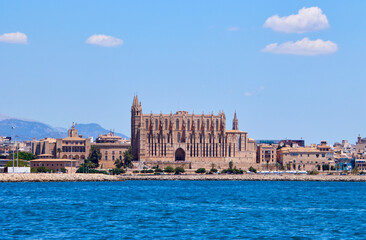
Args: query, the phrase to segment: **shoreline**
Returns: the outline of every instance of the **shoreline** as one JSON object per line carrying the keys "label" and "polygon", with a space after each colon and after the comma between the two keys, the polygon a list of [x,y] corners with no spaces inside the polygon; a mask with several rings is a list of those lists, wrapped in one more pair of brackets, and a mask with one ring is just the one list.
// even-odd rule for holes
{"label": "shoreline", "polygon": [[201,175],[199,174],[165,175],[116,175],[94,174],[69,174],[35,173],[27,174],[17,173],[13,174],[5,173],[0,173],[0,182],[97,182],[126,181],[132,180],[147,181],[294,181],[339,182],[366,182],[366,175],[306,175],[284,174],[269,175],[257,174],[250,174],[236,175],[226,174],[216,175],[218,174],[210,175],[205,174]]}

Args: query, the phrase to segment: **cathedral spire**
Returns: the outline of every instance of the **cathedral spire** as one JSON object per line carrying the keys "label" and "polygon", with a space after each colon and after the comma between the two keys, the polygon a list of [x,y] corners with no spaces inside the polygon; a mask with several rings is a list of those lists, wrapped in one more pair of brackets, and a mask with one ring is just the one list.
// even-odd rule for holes
{"label": "cathedral spire", "polygon": [[232,130],[239,130],[238,127],[238,121],[236,111],[235,112],[233,122],[233,126]]}
{"label": "cathedral spire", "polygon": [[136,106],[139,106],[138,94],[137,96],[136,94]]}
{"label": "cathedral spire", "polygon": [[135,97],[134,95],[133,102],[132,106],[135,106],[136,99],[136,95]]}
{"label": "cathedral spire", "polygon": [[139,103],[138,97],[136,94],[133,99],[132,109],[133,108],[137,108],[141,106],[141,103]]}

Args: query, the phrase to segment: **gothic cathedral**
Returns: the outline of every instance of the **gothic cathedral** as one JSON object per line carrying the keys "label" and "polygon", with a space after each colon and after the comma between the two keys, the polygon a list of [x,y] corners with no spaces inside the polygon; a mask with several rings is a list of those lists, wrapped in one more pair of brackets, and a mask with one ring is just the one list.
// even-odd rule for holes
{"label": "gothic cathedral", "polygon": [[161,168],[168,166],[183,166],[188,169],[204,168],[209,169],[213,167],[220,169],[228,168],[230,161],[236,168],[246,169],[256,165],[256,145],[254,140],[249,138],[247,132],[239,131],[237,115],[234,115],[232,130],[226,130],[226,117],[223,111],[217,115],[211,114],[199,114],[201,115],[190,114],[185,111],[179,111],[174,114],[143,114],[141,104],[135,95],[131,109],[131,143],[134,160],[151,167],[158,166]]}

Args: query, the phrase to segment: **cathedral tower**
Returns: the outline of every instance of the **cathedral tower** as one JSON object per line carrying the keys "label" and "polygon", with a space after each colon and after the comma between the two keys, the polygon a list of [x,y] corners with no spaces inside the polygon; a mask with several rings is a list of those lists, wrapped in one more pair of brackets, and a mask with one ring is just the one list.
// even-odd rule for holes
{"label": "cathedral tower", "polygon": [[142,109],[141,104],[138,100],[138,95],[134,96],[134,97],[131,109],[131,139],[132,153],[134,157],[134,161],[138,159],[139,139],[139,138],[141,123]]}
{"label": "cathedral tower", "polygon": [[238,125],[238,121],[236,111],[235,112],[235,113],[233,121],[233,125],[232,130],[239,130]]}

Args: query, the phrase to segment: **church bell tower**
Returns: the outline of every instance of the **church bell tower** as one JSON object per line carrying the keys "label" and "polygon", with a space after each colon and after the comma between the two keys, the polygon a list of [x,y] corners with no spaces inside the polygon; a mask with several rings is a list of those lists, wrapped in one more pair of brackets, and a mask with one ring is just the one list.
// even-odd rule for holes
{"label": "church bell tower", "polygon": [[142,118],[142,109],[141,104],[138,100],[138,95],[134,96],[134,97],[131,109],[131,139],[132,153],[134,157],[134,160],[138,160],[139,139],[140,130]]}
{"label": "church bell tower", "polygon": [[233,121],[233,125],[232,130],[239,130],[238,125],[238,121],[236,111],[235,112],[235,113]]}

